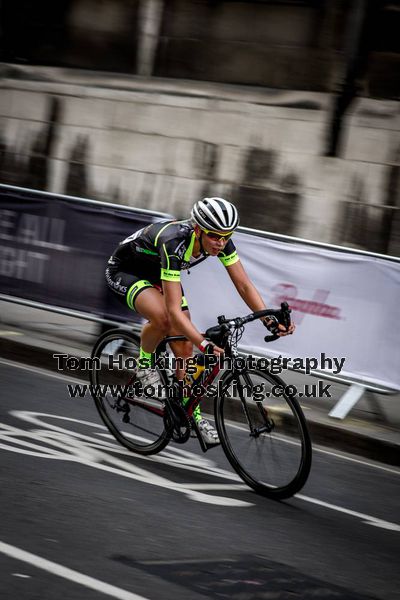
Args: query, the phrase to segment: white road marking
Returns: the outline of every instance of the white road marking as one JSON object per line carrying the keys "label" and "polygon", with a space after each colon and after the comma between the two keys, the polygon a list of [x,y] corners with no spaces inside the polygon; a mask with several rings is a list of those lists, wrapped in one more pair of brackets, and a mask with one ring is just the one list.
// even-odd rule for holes
{"label": "white road marking", "polygon": [[252,490],[245,484],[224,484],[200,483],[198,484],[178,484],[180,487],[185,489],[188,488],[195,490],[213,491],[221,491],[225,490],[230,491],[245,491],[249,492]]}
{"label": "white road marking", "polygon": [[19,573],[13,573],[12,575],[16,577],[27,579],[27,578],[31,578],[31,576]]}
{"label": "white road marking", "polygon": [[106,583],[102,581],[43,558],[39,556],[23,550],[19,548],[0,541],[0,552],[17,560],[27,563],[52,574],[58,576],[96,591],[120,600],[149,600],[146,598]]}
{"label": "white road marking", "polygon": [[348,509],[323,501],[300,494],[296,494],[295,498],[314,504],[353,516],[361,519],[363,523],[390,530],[400,532],[400,525],[398,524],[389,522],[369,515]]}
{"label": "white road marking", "polygon": [[327,454],[334,457],[346,460],[352,462],[364,465],[378,469],[397,475],[400,475],[400,470],[395,468],[387,467],[373,462],[369,462],[358,458],[354,458],[346,454],[343,454],[339,452],[330,451],[313,445],[313,451],[319,452],[323,454]]}
{"label": "white road marking", "polygon": [[4,330],[0,330],[0,336],[19,336],[24,334],[21,332]]}
{"label": "white road marking", "polygon": [[[68,417],[43,413],[33,413],[29,411],[10,411],[10,414],[45,429],[33,430],[24,430],[0,422],[0,449],[48,459],[76,462],[106,472],[129,478],[180,493],[194,501],[222,506],[237,507],[246,507],[254,505],[249,502],[229,497],[207,494],[207,489],[192,489],[190,483],[184,484],[175,482],[151,471],[123,460],[114,455],[115,451],[123,455],[132,455],[119,446],[42,421],[41,417],[82,424],[97,429],[103,430],[105,426]],[[141,461],[165,464],[204,473],[211,477],[228,479],[231,485],[232,480],[242,481],[237,475],[219,468],[210,460],[192,453],[172,447],[153,459],[136,455]]]}

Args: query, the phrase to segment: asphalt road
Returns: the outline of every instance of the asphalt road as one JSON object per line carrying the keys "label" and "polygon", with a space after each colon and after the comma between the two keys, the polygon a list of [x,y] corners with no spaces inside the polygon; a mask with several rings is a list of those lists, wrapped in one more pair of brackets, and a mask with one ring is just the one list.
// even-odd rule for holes
{"label": "asphalt road", "polygon": [[400,580],[398,561],[400,547],[399,470],[319,448],[315,449],[311,477],[299,496],[280,503],[254,495],[234,474],[219,447],[203,455],[195,439],[182,446],[171,444],[160,456],[143,458],[127,452],[108,436],[89,398],[72,400],[68,395],[66,381],[60,376],[0,361],[0,479],[2,492],[0,507],[0,599],[45,600],[63,596],[70,599],[119,598],[125,600],[196,599],[293,599],[324,598],[357,600],[363,598],[400,599]]}

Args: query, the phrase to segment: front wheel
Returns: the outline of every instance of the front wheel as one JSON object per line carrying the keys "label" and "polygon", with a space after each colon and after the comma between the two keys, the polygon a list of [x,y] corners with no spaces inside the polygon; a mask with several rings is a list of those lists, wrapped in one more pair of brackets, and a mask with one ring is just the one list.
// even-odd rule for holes
{"label": "front wheel", "polygon": [[[91,393],[99,413],[104,423],[115,438],[124,446],[130,450],[142,454],[153,454],[162,450],[169,442],[170,436],[166,429],[164,416],[165,410],[165,403],[162,398],[155,395],[150,398],[139,396],[135,393],[136,372],[134,367],[139,355],[140,338],[132,333],[122,330],[112,330],[99,337],[92,351],[93,367],[91,373]],[[165,386],[165,373],[159,372]]]}
{"label": "front wheel", "polygon": [[257,370],[247,370],[241,373],[229,373],[224,376],[221,385],[221,394],[216,400],[216,423],[222,446],[229,461],[234,469],[245,482],[258,493],[271,498],[282,499],[292,496],[304,486],[311,468],[312,446],[305,418],[297,399],[285,393],[285,385],[279,378],[268,373]]}

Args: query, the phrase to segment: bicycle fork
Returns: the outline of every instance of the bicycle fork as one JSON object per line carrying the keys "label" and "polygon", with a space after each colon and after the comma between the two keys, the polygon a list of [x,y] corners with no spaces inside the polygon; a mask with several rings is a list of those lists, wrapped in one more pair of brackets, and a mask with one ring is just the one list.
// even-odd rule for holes
{"label": "bicycle fork", "polygon": [[250,379],[247,373],[243,372],[242,375],[245,382],[245,387],[241,383],[239,375],[237,377],[237,387],[239,394],[239,396],[250,431],[249,436],[251,437],[258,438],[263,433],[269,433],[274,429],[275,425],[273,419],[269,418],[267,410],[263,406],[261,401],[255,401],[258,409],[262,418],[263,424],[257,427],[254,426],[248,407],[246,399],[246,394],[245,389],[246,389],[252,392],[253,387]]}

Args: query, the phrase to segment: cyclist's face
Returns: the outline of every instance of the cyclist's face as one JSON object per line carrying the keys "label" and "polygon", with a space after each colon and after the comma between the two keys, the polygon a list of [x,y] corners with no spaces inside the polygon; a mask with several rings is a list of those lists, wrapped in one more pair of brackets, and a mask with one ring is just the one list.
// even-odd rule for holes
{"label": "cyclist's face", "polygon": [[216,255],[223,250],[226,244],[232,235],[233,232],[219,232],[208,230],[202,230],[202,243],[205,250],[211,255]]}

